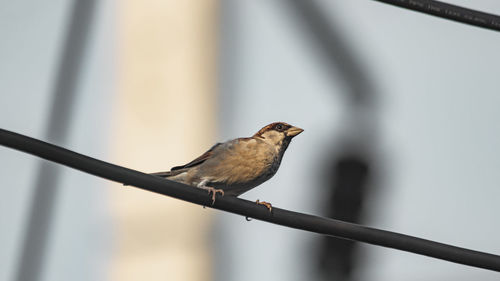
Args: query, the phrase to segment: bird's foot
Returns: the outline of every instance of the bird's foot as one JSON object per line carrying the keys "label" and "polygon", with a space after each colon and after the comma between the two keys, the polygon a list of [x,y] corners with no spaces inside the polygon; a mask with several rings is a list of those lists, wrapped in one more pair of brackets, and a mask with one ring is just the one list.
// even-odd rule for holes
{"label": "bird's foot", "polygon": [[256,200],[256,204],[260,205],[264,205],[271,213],[272,210],[272,204],[267,202],[262,201],[262,203],[260,200]]}
{"label": "bird's foot", "polygon": [[205,187],[205,189],[207,189],[210,196],[210,193],[212,193],[212,206],[215,202],[217,192],[218,193],[220,193],[222,197],[223,195],[224,197],[224,191],[221,189],[216,189],[212,187]]}

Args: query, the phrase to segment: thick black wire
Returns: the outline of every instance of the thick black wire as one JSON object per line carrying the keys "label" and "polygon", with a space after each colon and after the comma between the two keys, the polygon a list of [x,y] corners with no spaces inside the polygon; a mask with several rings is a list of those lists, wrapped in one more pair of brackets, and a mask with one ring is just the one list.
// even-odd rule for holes
{"label": "thick black wire", "polygon": [[89,157],[45,142],[6,130],[0,128],[0,144],[21,151],[97,176],[114,181],[201,205],[273,223],[298,229],[372,244],[397,249],[449,261],[500,272],[500,256],[476,251],[440,243],[406,235],[363,226],[332,219],[324,218],[277,208],[273,208],[271,212],[265,207],[249,201],[230,196],[218,197],[215,204],[211,207],[211,200],[206,191],[179,183],[167,180]]}
{"label": "thick black wire", "polygon": [[466,8],[433,0],[373,0],[376,1],[386,3],[416,11],[459,22],[468,24],[493,30],[500,31],[500,16],[495,15]]}

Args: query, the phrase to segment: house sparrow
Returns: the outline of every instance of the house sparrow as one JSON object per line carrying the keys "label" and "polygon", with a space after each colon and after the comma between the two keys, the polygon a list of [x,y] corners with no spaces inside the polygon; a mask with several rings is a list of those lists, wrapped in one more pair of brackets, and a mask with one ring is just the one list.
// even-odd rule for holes
{"label": "house sparrow", "polygon": [[[222,143],[217,143],[206,152],[192,161],[182,166],[177,166],[166,172],[152,173],[152,175],[163,177],[170,180],[175,181],[205,189],[212,194],[212,202],[215,202],[216,194],[238,196],[270,179],[278,170],[284,153],[293,137],[301,133],[303,129],[281,122],[277,122],[265,126],[251,137],[247,138],[239,138]],[[265,205],[271,212],[271,204],[257,200],[257,204]]]}

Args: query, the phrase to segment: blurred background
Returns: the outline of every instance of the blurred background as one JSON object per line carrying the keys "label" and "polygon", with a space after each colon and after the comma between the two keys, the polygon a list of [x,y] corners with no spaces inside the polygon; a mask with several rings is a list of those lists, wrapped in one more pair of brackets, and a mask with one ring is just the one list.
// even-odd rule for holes
{"label": "blurred background", "polygon": [[[270,122],[285,121],[306,130],[291,143],[277,176],[241,197],[251,200],[265,200],[277,207],[345,220],[500,255],[500,226],[497,222],[500,194],[500,109],[500,33],[440,19],[372,1],[283,1],[248,0],[162,1],[158,0],[126,1],[17,0],[0,2],[0,127],[60,145],[83,154],[145,172],[158,172],[189,161],[217,142],[252,134]],[[110,182],[0,146],[0,173],[3,194],[0,198],[0,280],[349,280],[498,280],[499,274],[399,251],[325,237],[244,218]],[[493,0],[445,1],[499,15],[500,2]]]}

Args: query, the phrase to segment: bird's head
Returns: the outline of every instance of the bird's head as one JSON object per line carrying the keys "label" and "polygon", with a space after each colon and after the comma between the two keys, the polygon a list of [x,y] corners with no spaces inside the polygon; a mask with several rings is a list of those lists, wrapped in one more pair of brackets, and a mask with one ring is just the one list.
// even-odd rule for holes
{"label": "bird's head", "polygon": [[280,146],[286,145],[282,148],[286,148],[293,137],[297,136],[299,134],[304,131],[303,129],[293,126],[284,122],[276,122],[268,125],[259,130],[253,137],[256,138],[260,138],[269,143],[275,146]]}

